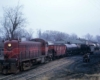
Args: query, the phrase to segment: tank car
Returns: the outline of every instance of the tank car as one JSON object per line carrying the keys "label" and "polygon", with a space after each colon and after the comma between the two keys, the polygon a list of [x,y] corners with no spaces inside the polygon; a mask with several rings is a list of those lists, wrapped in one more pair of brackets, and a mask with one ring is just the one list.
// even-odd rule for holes
{"label": "tank car", "polygon": [[66,52],[67,56],[74,55],[79,53],[79,47],[75,44],[65,44],[66,46]]}
{"label": "tank car", "polygon": [[94,53],[99,51],[99,47],[97,45],[93,44],[88,46],[90,47],[90,54],[94,54]]}
{"label": "tank car", "polygon": [[91,50],[89,45],[83,44],[81,44],[80,47],[80,53],[83,54],[90,53]]}

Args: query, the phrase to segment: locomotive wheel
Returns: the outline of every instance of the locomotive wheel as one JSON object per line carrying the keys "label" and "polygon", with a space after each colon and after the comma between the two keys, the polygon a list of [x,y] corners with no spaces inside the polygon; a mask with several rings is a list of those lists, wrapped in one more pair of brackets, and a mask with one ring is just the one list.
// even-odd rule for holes
{"label": "locomotive wheel", "polygon": [[31,69],[32,65],[32,63],[30,62],[28,63],[23,63],[22,67],[24,71],[25,70]]}
{"label": "locomotive wheel", "polygon": [[20,69],[17,69],[15,73],[16,74],[20,72]]}
{"label": "locomotive wheel", "polygon": [[48,51],[48,56],[46,58],[47,61],[52,61],[53,59],[53,53],[49,52]]}
{"label": "locomotive wheel", "polygon": [[48,61],[52,61],[52,57],[48,57]]}
{"label": "locomotive wheel", "polygon": [[53,56],[52,59],[53,60],[57,59],[57,57]]}
{"label": "locomotive wheel", "polygon": [[72,55],[69,51],[68,56],[72,56]]}
{"label": "locomotive wheel", "polygon": [[49,61],[52,61],[53,59],[53,55],[51,55]]}

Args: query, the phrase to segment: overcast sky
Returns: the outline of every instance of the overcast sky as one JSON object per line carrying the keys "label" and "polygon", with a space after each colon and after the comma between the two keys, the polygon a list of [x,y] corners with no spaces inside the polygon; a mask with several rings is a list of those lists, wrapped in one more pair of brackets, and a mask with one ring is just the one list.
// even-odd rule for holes
{"label": "overcast sky", "polygon": [[17,2],[19,1],[20,5],[22,5],[24,6],[23,11],[23,13],[27,19],[28,23],[27,28],[30,28],[34,30],[40,29],[43,30],[54,30],[68,33],[69,34],[75,33],[76,34],[80,37],[84,36],[85,34],[89,33],[95,36],[100,34],[100,2],[99,0],[3,0],[0,3],[0,17],[2,17],[3,13],[3,7],[15,6],[19,3]]}

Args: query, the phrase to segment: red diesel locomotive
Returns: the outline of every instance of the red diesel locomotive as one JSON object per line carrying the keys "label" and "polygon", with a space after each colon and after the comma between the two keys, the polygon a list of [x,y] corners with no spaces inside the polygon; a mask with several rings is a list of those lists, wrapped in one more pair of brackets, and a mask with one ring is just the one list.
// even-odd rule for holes
{"label": "red diesel locomotive", "polygon": [[0,66],[1,72],[5,74],[8,73],[14,73],[20,70],[25,70],[31,67],[33,63],[34,64],[36,62],[42,62],[42,64],[45,60],[44,61],[46,54],[46,52],[43,52],[43,50],[42,46],[45,46],[41,43],[43,42],[26,41],[12,40],[8,40],[4,42],[4,59],[0,60]]}

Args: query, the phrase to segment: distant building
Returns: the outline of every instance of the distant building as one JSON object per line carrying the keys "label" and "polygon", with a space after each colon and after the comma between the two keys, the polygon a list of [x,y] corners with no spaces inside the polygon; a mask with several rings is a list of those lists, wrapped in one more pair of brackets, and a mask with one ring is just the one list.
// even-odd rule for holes
{"label": "distant building", "polygon": [[79,38],[80,39],[68,39],[65,41],[66,40],[60,41],[55,41],[54,43],[58,44],[56,43],[64,44],[69,43],[67,42],[74,44],[81,44],[94,45],[94,44],[97,45],[98,44],[99,45],[97,42],[88,40],[83,39]]}

